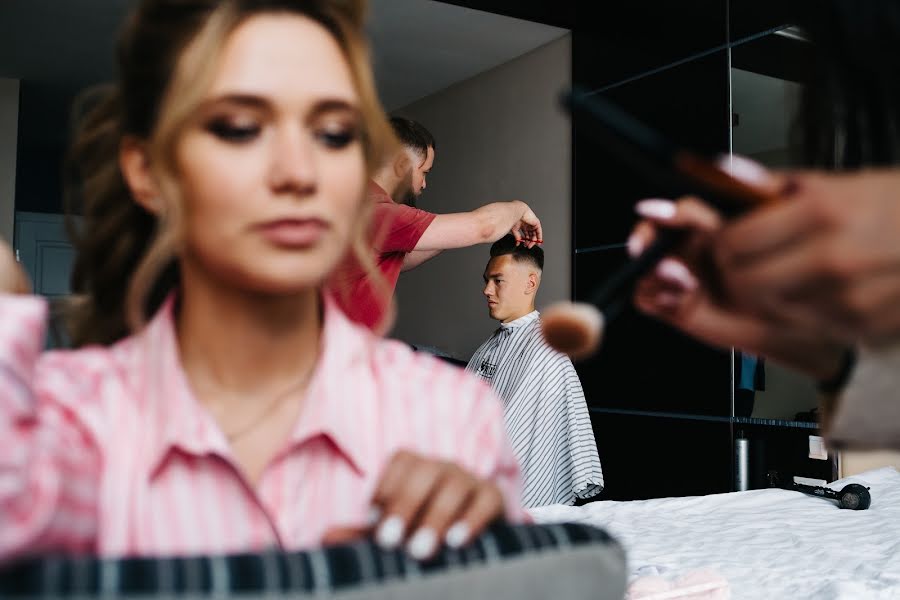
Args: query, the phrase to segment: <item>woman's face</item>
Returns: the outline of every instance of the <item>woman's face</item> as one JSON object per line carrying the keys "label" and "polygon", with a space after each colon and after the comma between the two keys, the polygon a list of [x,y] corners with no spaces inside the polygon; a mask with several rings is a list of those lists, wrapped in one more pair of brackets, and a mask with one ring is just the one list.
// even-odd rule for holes
{"label": "woman's face", "polygon": [[177,144],[176,161],[185,208],[185,242],[182,260],[187,270],[198,269],[233,286],[255,292],[270,294],[292,294],[321,284],[345,254],[364,194],[366,170],[361,135],[362,125],[358,96],[347,64],[336,41],[323,27],[306,17],[280,14],[251,17],[230,34],[209,93]]}

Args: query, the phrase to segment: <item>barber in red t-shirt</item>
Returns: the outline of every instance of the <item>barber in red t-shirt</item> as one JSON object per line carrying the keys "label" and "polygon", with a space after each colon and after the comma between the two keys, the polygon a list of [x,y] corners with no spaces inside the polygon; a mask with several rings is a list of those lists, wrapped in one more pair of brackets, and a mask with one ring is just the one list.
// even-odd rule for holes
{"label": "barber in red t-shirt", "polygon": [[435,159],[435,139],[420,123],[395,116],[390,122],[400,143],[398,149],[386,159],[381,169],[375,173],[369,187],[369,198],[374,204],[372,240],[375,262],[382,275],[383,282],[372,281],[356,260],[348,259],[337,278],[346,293],[336,293],[337,302],[350,318],[371,328],[385,327],[385,319],[400,272],[416,267],[444,250],[494,242],[509,233],[529,247],[542,242],[541,223],[529,206],[522,201],[494,202],[469,212],[438,215],[415,208],[415,199],[426,189],[426,179]]}

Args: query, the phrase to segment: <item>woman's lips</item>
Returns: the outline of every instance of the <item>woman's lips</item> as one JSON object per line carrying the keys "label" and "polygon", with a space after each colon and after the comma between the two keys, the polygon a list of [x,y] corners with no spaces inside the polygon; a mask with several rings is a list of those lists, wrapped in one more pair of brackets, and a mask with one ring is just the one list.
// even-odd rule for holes
{"label": "woman's lips", "polygon": [[324,221],[317,219],[283,219],[262,224],[259,229],[266,239],[272,243],[279,246],[294,248],[308,247],[318,242],[325,233],[328,228]]}

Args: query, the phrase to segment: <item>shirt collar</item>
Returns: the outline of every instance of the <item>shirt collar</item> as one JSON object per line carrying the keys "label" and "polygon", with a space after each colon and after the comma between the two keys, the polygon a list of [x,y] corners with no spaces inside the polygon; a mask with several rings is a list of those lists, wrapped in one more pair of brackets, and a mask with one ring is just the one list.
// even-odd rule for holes
{"label": "shirt collar", "polygon": [[507,323],[501,323],[501,328],[503,329],[512,330],[528,324],[538,319],[540,312],[535,310],[519,318]]}
{"label": "shirt collar", "polygon": [[370,179],[368,193],[369,197],[379,203],[395,203],[391,197],[389,193],[373,180]]}
{"label": "shirt collar", "polygon": [[290,439],[292,448],[318,436],[323,436],[341,452],[359,473],[368,473],[377,467],[374,463],[377,425],[379,416],[376,387],[369,361],[379,340],[371,331],[350,321],[330,296],[325,296],[324,326],[319,361],[309,386],[301,415]]}
{"label": "shirt collar", "polygon": [[[324,300],[324,325],[318,362],[307,389],[303,410],[289,439],[289,450],[320,436],[326,438],[361,474],[373,469],[374,430],[372,426],[377,416],[374,387],[355,380],[365,376],[366,358],[377,338],[349,321],[327,294]],[[133,356],[136,389],[152,422],[150,443],[151,461],[150,477],[156,474],[173,448],[194,455],[216,454],[225,457],[233,455],[230,446],[213,418],[194,396],[181,364],[175,331],[173,294],[163,305],[148,325],[134,339],[136,346]]]}

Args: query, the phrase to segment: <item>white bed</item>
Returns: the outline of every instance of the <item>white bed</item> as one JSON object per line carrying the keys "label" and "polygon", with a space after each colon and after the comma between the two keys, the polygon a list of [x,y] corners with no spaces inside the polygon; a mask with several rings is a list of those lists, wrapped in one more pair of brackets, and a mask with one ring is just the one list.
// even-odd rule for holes
{"label": "white bed", "polygon": [[871,487],[872,505],[865,511],[842,510],[832,501],[785,490],[772,489],[686,498],[671,498],[626,502],[595,502],[582,507],[554,506],[535,508],[530,511],[538,523],[577,521],[605,528],[627,548],[630,579],[653,574],[674,578],[697,569],[713,568],[728,580],[733,599],[815,598],[820,599],[900,599],[900,474],[891,467],[870,471],[829,484],[836,489],[854,481]]}

